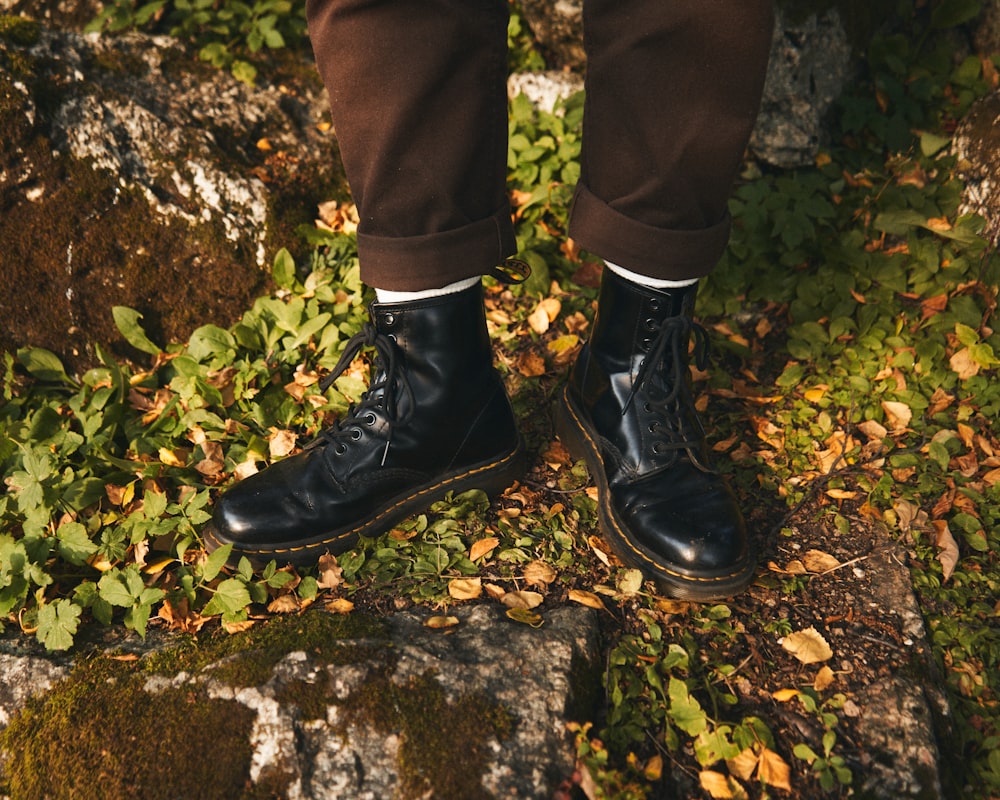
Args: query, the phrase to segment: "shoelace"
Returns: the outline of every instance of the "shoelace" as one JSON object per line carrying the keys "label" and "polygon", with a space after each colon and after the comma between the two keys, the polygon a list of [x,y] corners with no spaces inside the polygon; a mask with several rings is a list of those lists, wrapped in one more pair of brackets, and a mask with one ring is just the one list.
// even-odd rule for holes
{"label": "shoelace", "polygon": [[[705,329],[684,315],[670,316],[660,323],[645,358],[641,363],[622,412],[623,417],[641,390],[645,395],[644,408],[658,417],[651,427],[663,432],[667,438],[653,442],[654,451],[658,456],[673,450],[676,456],[681,451],[686,451],[692,463],[704,471],[712,471],[710,465],[703,463],[699,451],[706,434],[695,410],[687,375],[688,364],[687,353],[689,341],[694,337],[693,359],[697,369],[704,370],[707,365],[709,342]],[[694,419],[695,429],[686,423]]]}
{"label": "shoelace", "polygon": [[[348,341],[336,365],[319,383],[319,388],[325,392],[349,366],[360,351],[367,347],[374,347],[376,355],[371,367],[372,378],[368,388],[358,403],[351,405],[344,417],[322,432],[308,447],[314,447],[325,443],[334,445],[338,452],[344,452],[346,447],[345,441],[359,441],[363,435],[363,428],[357,422],[362,419],[370,425],[377,421],[373,408],[381,409],[387,428],[386,442],[381,462],[384,466],[392,439],[392,433],[396,426],[406,423],[412,414],[414,406],[413,392],[404,370],[400,369],[397,344],[388,336],[378,332],[374,325],[365,322],[362,330]],[[407,401],[402,416],[398,416],[398,398],[400,390]]]}

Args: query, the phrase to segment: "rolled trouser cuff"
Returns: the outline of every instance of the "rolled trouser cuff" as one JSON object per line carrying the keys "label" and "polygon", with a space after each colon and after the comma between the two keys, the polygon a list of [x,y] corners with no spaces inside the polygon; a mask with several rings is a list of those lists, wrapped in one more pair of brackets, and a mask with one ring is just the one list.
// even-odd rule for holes
{"label": "rolled trouser cuff", "polygon": [[502,208],[492,216],[452,230],[436,233],[405,237],[391,237],[367,235],[361,230],[358,234],[358,247],[362,281],[369,286],[396,291],[420,291],[438,288],[485,273],[518,251],[509,208]]}
{"label": "rolled trouser cuff", "polygon": [[676,281],[702,277],[710,273],[727,248],[732,220],[727,213],[719,223],[707,228],[690,230],[657,228],[625,216],[598,198],[586,186],[578,185],[574,198],[568,235],[582,247],[600,257],[634,272],[657,279]]}

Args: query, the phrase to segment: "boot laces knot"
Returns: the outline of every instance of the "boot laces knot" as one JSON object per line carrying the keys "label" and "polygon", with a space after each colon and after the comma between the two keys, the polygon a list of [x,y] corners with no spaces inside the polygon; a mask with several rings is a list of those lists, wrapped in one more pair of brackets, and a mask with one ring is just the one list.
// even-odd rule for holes
{"label": "boot laces knot", "polygon": [[[319,383],[319,388],[325,392],[347,368],[364,348],[374,348],[376,352],[372,365],[372,377],[368,387],[358,402],[351,404],[346,414],[318,436],[308,447],[331,443],[339,454],[345,451],[348,443],[360,440],[364,434],[364,426],[370,426],[377,420],[376,408],[385,421],[386,440],[381,462],[384,465],[391,444],[393,431],[398,425],[405,425],[413,413],[414,405],[413,390],[399,359],[400,349],[391,337],[378,331],[372,323],[366,322],[361,331],[348,341],[335,366]],[[404,411],[400,413],[399,395],[405,399]]]}
{"label": "boot laces knot", "polygon": [[690,387],[688,368],[689,360],[688,347],[693,338],[694,344],[690,355],[699,371],[706,369],[710,343],[705,329],[685,315],[669,316],[653,326],[653,337],[646,355],[638,369],[622,411],[623,416],[641,392],[643,401],[643,408],[653,416],[650,432],[662,434],[664,438],[652,442],[652,450],[657,457],[673,453],[670,464],[685,450],[694,466],[706,472],[712,471],[701,453],[706,434],[695,409]]}

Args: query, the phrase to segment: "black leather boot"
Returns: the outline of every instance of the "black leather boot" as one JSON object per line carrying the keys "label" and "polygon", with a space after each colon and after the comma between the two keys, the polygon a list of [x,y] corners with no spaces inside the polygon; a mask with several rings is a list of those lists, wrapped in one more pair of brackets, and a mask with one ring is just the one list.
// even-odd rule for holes
{"label": "black leather boot", "polygon": [[703,360],[708,346],[705,331],[690,320],[697,287],[663,291],[643,288],[605,270],[591,339],[579,355],[556,409],[556,427],[561,440],[575,458],[584,458],[599,489],[599,517],[609,545],[624,562],[641,569],[668,594],[683,599],[714,600],[742,591],[752,580],[756,563],[737,502],[725,481],[711,467],[705,435],[691,399],[688,346],[694,334],[696,359]]}
{"label": "black leather boot", "polygon": [[323,381],[326,389],[365,345],[377,350],[369,391],[346,415],[303,450],[234,485],[217,502],[212,521],[203,535],[209,551],[231,542],[233,563],[244,555],[257,565],[273,560],[304,565],[312,563],[323,553],[339,554],[351,548],[360,536],[375,536],[443,497],[446,492],[479,488],[496,495],[521,476],[525,463],[524,449],[502,381],[493,366],[490,341],[486,329],[481,285],[459,293],[401,304],[372,303],[370,324],[349,342],[334,370]]}

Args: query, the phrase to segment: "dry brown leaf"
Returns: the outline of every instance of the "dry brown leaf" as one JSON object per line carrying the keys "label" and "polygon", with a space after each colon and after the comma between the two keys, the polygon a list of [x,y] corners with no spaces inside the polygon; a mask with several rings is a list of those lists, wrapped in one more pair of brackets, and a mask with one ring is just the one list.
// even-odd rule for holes
{"label": "dry brown leaf", "polygon": [[543,561],[537,560],[526,565],[523,571],[523,578],[529,586],[533,586],[537,588],[545,588],[555,580],[557,576],[555,569],[550,565]]}
{"label": "dry brown leaf", "polygon": [[482,583],[480,578],[476,577],[474,578],[457,578],[449,581],[448,588],[449,595],[456,600],[469,600],[479,598],[482,594]]}
{"label": "dry brown leaf", "polygon": [[172,450],[165,447],[160,447],[158,453],[159,460],[164,464],[175,467],[181,467],[185,466],[185,460],[182,456],[182,449],[176,449]]}
{"label": "dry brown leaf", "polygon": [[951,356],[949,360],[950,367],[962,381],[975,376],[980,370],[980,365],[973,357],[970,348],[966,347],[958,351]]}
{"label": "dry brown leaf", "polygon": [[802,560],[803,564],[808,571],[814,573],[823,573],[835,569],[840,566],[839,560],[826,552],[814,549],[810,549],[803,555]]}
{"label": "dry brown leaf", "polygon": [[878,422],[874,420],[866,420],[858,424],[858,430],[870,440],[875,440],[880,441],[888,435],[888,430]]}
{"label": "dry brown leaf", "polygon": [[687,601],[683,601],[667,598],[656,597],[655,606],[658,611],[665,614],[678,614],[685,613],[691,608],[691,603]]}
{"label": "dry brown leaf", "polygon": [[835,674],[829,666],[825,665],[819,669],[814,680],[813,687],[817,692],[822,692],[831,686],[835,680]]}
{"label": "dry brown leaf", "polygon": [[326,610],[332,613],[339,614],[350,614],[354,609],[354,603],[344,598],[335,598],[326,603],[325,606]]}
{"label": "dry brown leaf", "polygon": [[571,589],[568,594],[568,598],[572,601],[597,610],[605,610],[604,604],[596,594],[587,591],[575,589]]}
{"label": "dry brown leaf", "polygon": [[234,477],[238,480],[242,480],[258,472],[255,458],[249,454],[245,461],[242,462],[236,466],[233,472]]}
{"label": "dry brown leaf", "polygon": [[544,599],[542,595],[536,592],[525,590],[519,590],[521,591],[507,592],[500,598],[500,602],[509,608],[513,609],[517,608],[528,610],[535,608],[542,604]]}
{"label": "dry brown leaf", "polygon": [[342,569],[339,565],[335,556],[325,552],[318,560],[318,577],[317,584],[320,589],[333,589],[338,587],[343,582],[342,575]]}
{"label": "dry brown leaf", "polygon": [[283,430],[273,429],[268,439],[269,443],[269,453],[271,458],[274,459],[286,456],[294,450],[296,442],[297,436],[295,432],[288,430]]}
{"label": "dry brown leaf", "polygon": [[550,324],[550,318],[543,307],[539,304],[528,317],[527,320],[530,327],[534,332],[540,335],[546,333]]}
{"label": "dry brown leaf", "polygon": [[618,582],[618,589],[624,595],[628,596],[638,594],[642,589],[644,577],[641,571],[637,569],[627,569],[621,576]]}
{"label": "dry brown leaf", "polygon": [[595,555],[605,566],[610,566],[610,559],[604,544],[600,538],[595,536],[590,536],[588,539],[588,544]]}
{"label": "dry brown leaf", "polygon": [[909,406],[904,403],[897,401],[882,401],[881,405],[886,415],[886,420],[889,426],[892,431],[900,431],[906,429],[912,418],[912,411]]}
{"label": "dry brown leaf", "polygon": [[512,620],[536,628],[541,627],[544,621],[543,617],[539,614],[528,609],[520,608],[509,608],[506,612],[506,616]]}
{"label": "dry brown leaf", "polygon": [[722,773],[711,770],[702,770],[699,775],[699,781],[702,789],[709,793],[710,796],[716,800],[732,800],[733,796],[727,776]]}
{"label": "dry brown leaf", "polygon": [[805,664],[819,663],[830,659],[834,653],[823,636],[811,626],[803,630],[787,635],[782,641],[782,647],[793,655],[801,662]]}
{"label": "dry brown leaf", "polygon": [[506,589],[496,584],[488,583],[483,586],[484,590],[489,597],[491,599],[495,601],[500,602],[506,593]]}
{"label": "dry brown leaf", "polygon": [[272,613],[290,613],[297,612],[300,606],[294,594],[283,594],[271,601],[267,607],[268,611]]}
{"label": "dry brown leaf", "polygon": [[929,218],[926,223],[927,228],[933,231],[940,232],[946,232],[951,230],[952,226],[948,219],[944,217],[939,217],[937,218]]}
{"label": "dry brown leaf", "polygon": [[789,766],[779,754],[765,747],[761,752],[759,757],[758,778],[766,785],[787,791],[791,791]]}
{"label": "dry brown leaf", "polygon": [[958,562],[960,555],[957,544],[951,533],[946,520],[933,520],[932,524],[936,531],[935,544],[939,550],[938,559],[942,567],[942,579],[946,583],[952,575]]}
{"label": "dry brown leaf", "polygon": [[499,544],[499,539],[494,537],[487,537],[476,541],[471,545],[469,557],[471,561],[475,562],[493,551]]}
{"label": "dry brown leaf", "polygon": [[231,622],[223,621],[221,625],[225,632],[232,635],[246,631],[255,625],[255,620],[246,620]]}
{"label": "dry brown leaf", "polygon": [[518,355],[516,361],[516,367],[519,373],[527,377],[538,377],[545,374],[546,369],[544,359],[537,352],[530,350],[523,350]]}

